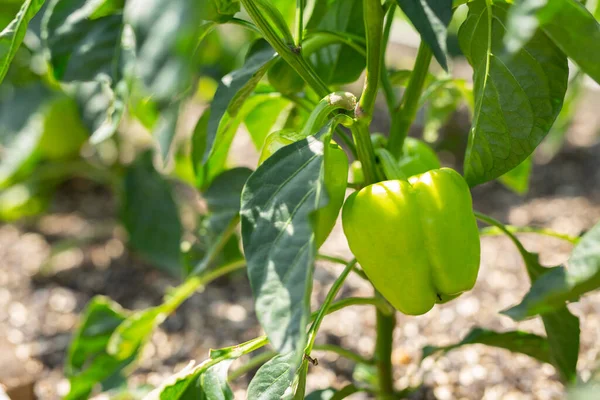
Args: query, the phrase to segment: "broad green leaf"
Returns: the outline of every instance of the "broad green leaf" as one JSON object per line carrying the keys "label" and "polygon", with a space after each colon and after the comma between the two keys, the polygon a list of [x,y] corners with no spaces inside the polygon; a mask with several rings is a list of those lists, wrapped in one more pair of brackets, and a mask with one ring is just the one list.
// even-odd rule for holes
{"label": "broad green leaf", "polygon": [[174,97],[192,89],[198,62],[195,53],[199,42],[206,28],[201,22],[203,18],[202,11],[202,2],[195,0],[133,0],[127,2],[124,14],[125,22],[131,25],[135,34],[136,44],[136,59],[134,67],[135,75],[141,79],[149,95],[162,107],[164,103],[169,103]]}
{"label": "broad green leaf", "polygon": [[136,161],[129,167],[125,176],[121,213],[122,221],[129,235],[129,245],[145,259],[154,265],[173,275],[182,276],[182,262],[180,248],[182,229],[177,206],[174,200],[170,185],[153,167],[151,151],[140,155]]}
{"label": "broad green leaf", "polygon": [[[579,350],[580,331],[578,318],[571,314],[564,303],[552,311],[542,316],[542,320],[545,328],[549,345],[549,352],[550,360],[561,376],[564,382],[572,382],[576,377],[576,368]],[[551,268],[544,267],[540,264],[538,254],[529,252],[522,246],[514,236],[510,237],[515,243],[525,263],[528,275],[533,286],[547,275],[558,269],[557,267]]]}
{"label": "broad green leaf", "polygon": [[108,15],[103,17],[94,19],[90,18],[96,9],[96,0],[52,0],[46,12],[42,28],[42,36],[46,49],[50,56],[50,61],[54,75],[58,80],[67,82],[78,81],[93,81],[107,78],[111,80],[111,86],[121,79],[122,72],[120,63],[121,51],[121,39],[123,27],[123,18],[122,13]]}
{"label": "broad green leaf", "polygon": [[108,80],[104,79],[96,81],[77,83],[74,87],[73,96],[78,104],[81,113],[82,121],[86,127],[92,134],[89,141],[93,144],[100,143],[114,134],[122,118],[125,108],[126,88],[124,88],[124,83],[120,83],[115,91]]}
{"label": "broad green leaf", "polygon": [[[311,17],[307,24],[306,28],[312,30],[324,30],[349,34],[362,38],[366,36],[362,8],[362,0],[344,0],[340,1],[322,0],[317,0]],[[339,85],[354,82],[359,78],[366,65],[366,58],[356,50],[346,45],[334,44],[321,49],[313,53],[310,58],[318,75],[329,85]]]}
{"label": "broad green leaf", "polygon": [[570,80],[562,108],[548,135],[538,148],[538,150],[547,162],[554,157],[562,148],[565,140],[567,132],[571,125],[576,114],[579,109],[579,105],[583,99],[582,93],[585,88],[584,83],[585,74],[577,69]]}
{"label": "broad green leaf", "polygon": [[214,360],[210,359],[194,367],[192,362],[186,367],[179,372],[169,378],[159,387],[143,398],[147,400],[233,400],[233,394],[227,382],[227,373],[233,359],[227,359],[219,362],[212,366],[208,365]]}
{"label": "broad green leaf", "polygon": [[577,366],[580,343],[580,320],[575,316],[565,306],[553,312],[542,315],[544,325],[550,350],[550,357],[552,364],[556,367],[564,382],[573,383],[577,381]]}
{"label": "broad green leaf", "polygon": [[550,359],[549,344],[545,337],[519,331],[498,332],[480,328],[474,328],[459,342],[451,345],[439,347],[435,346],[427,346],[423,348],[423,359],[435,353],[440,352],[445,353],[465,345],[476,344],[484,344],[490,346],[501,348],[514,352],[525,354],[538,360],[545,363],[551,363]]}
{"label": "broad green leaf", "polygon": [[316,252],[311,218],[314,211],[324,206],[328,200],[322,181],[324,147],[322,142],[312,136],[284,147],[266,160],[249,178],[242,194],[241,206],[243,247],[247,261],[248,273],[253,292],[257,317],[275,348],[282,353],[292,352],[298,357],[305,345],[306,337],[306,327],[310,314],[309,302],[312,285],[312,272]]}
{"label": "broad green leaf", "polygon": [[284,112],[290,104],[290,102],[277,94],[273,94],[267,99],[249,112],[244,121],[244,123],[257,150],[260,151],[268,134],[276,130],[281,129],[285,121],[281,117],[287,116]]}
{"label": "broad green leaf", "polygon": [[196,187],[201,188],[206,188],[213,180],[213,179],[225,169],[229,150],[242,119],[239,115],[235,118],[230,118],[228,114],[225,114],[222,119],[217,134],[218,140],[215,144],[212,153],[206,161],[204,161],[205,151],[207,147],[208,133],[208,124],[212,110],[207,108],[198,121],[193,133],[192,142],[192,161],[194,170],[196,177]]}
{"label": "broad green leaf", "polygon": [[438,63],[446,70],[448,69],[447,60],[447,29],[452,17],[452,0],[397,0],[398,5],[410,20],[421,36],[422,40],[426,42],[431,49]]}
{"label": "broad green leaf", "polygon": [[100,2],[95,5],[95,9],[90,15],[90,19],[96,19],[110,15],[117,14],[121,13],[125,5],[125,0],[100,0]]}
{"label": "broad green leaf", "polygon": [[274,98],[272,93],[262,93],[252,95],[245,101],[241,108],[233,118],[227,113],[224,114],[219,125],[212,153],[207,159],[204,158],[206,153],[207,143],[209,139],[208,126],[212,111],[211,109],[207,108],[200,118],[195,128],[192,139],[192,160],[193,166],[196,176],[196,186],[199,188],[205,188],[211,183],[213,179],[225,169],[230,147],[236,133],[241,122],[245,120],[249,115],[264,103],[269,101]]}
{"label": "broad green leaf", "polygon": [[[104,3],[93,0],[52,0],[45,13],[42,25],[42,38],[55,78],[60,81],[72,83],[71,90],[80,107],[84,123],[92,134],[90,141],[97,144],[114,134],[122,116],[127,96],[127,84],[124,80],[124,71],[132,56],[130,35],[124,34],[122,10],[110,9],[100,13],[105,15],[95,15],[97,10],[101,10]],[[110,7],[117,7],[118,3],[113,3]]]}
{"label": "broad green leaf", "polygon": [[[208,360],[203,363],[195,366],[193,361],[177,373],[170,377],[157,388],[143,398],[146,400],[175,400],[198,399],[202,400],[203,395],[199,386],[199,377],[205,369],[204,365],[211,360]],[[199,391],[199,393],[193,393]],[[196,394],[195,398],[193,394]]]}
{"label": "broad green leaf", "polygon": [[23,2],[18,13],[9,25],[5,27],[1,25],[2,31],[0,31],[0,84],[8,71],[10,64],[26,34],[28,22],[33,18],[43,5],[45,0],[27,0]]}
{"label": "broad green leaf", "polygon": [[3,149],[3,153],[0,159],[0,187],[6,187],[10,182],[26,176],[39,160],[59,160],[68,159],[76,156],[87,137],[87,132],[81,124],[76,106],[72,100],[60,93],[51,92],[40,84],[36,84],[25,87],[16,88],[0,93],[0,103],[7,106],[0,109],[0,145]]}
{"label": "broad green leaf", "polygon": [[207,230],[216,234],[224,231],[233,219],[238,216],[240,209],[240,199],[243,188],[247,180],[253,171],[247,168],[240,168],[229,169],[217,176],[212,182],[210,186],[203,194],[205,200],[210,213],[204,224]]}
{"label": "broad green leaf", "polygon": [[261,40],[254,43],[242,68],[238,69],[223,77],[218,87],[213,100],[207,128],[206,147],[204,151],[203,162],[206,163],[213,154],[222,139],[218,133],[227,132],[227,129],[223,129],[219,126],[227,122],[222,120],[227,113],[231,119],[235,118],[246,100],[254,90],[256,86],[268,69],[276,59],[274,50],[265,42]]}
{"label": "broad green leaf", "polygon": [[135,35],[136,57],[132,67],[133,72],[142,84],[134,87],[144,94],[136,94],[137,97],[151,98],[154,107],[161,115],[154,127],[153,133],[159,146],[163,162],[167,162],[175,135],[180,103],[184,97],[193,94],[199,65],[198,46],[202,40],[212,29],[214,23],[201,23],[204,16],[203,7],[210,4],[214,7],[219,4],[225,5],[228,1],[166,0],[134,0],[127,3],[124,19],[132,28]]}
{"label": "broad green leaf", "polygon": [[195,366],[193,362],[179,372],[169,378],[161,385],[143,399],[148,400],[185,400],[196,399],[200,400],[227,399],[232,399],[231,391],[226,382],[228,369],[232,361],[261,347],[266,343],[264,337],[259,337],[244,343],[224,349],[211,350],[211,358]]}
{"label": "broad green leaf", "polygon": [[[198,273],[210,267],[210,265],[216,263],[220,265],[234,262],[245,259],[240,250],[239,238],[234,233],[223,245],[224,235],[230,235],[231,231],[239,223],[240,199],[244,184],[252,172],[249,168],[233,168],[222,173],[215,178],[203,195],[208,207],[208,214],[202,216],[198,231],[201,241],[196,247],[196,253],[191,255],[189,264],[194,264],[194,273]],[[219,254],[215,254],[216,250]]]}
{"label": "broad green leaf", "polygon": [[516,320],[522,320],[540,314],[544,314],[562,307],[566,301],[575,301],[581,296],[600,287],[600,224],[596,224],[589,232],[584,235],[573,251],[568,262],[568,267],[556,267],[541,276],[533,285],[520,304],[504,312],[507,315]]}
{"label": "broad green leaf", "polygon": [[200,0],[201,8],[201,14],[202,19],[219,23],[224,23],[230,20],[236,13],[240,11],[240,5],[239,1],[233,0]]}
{"label": "broad green leaf", "polygon": [[574,0],[519,0],[509,11],[507,22],[507,34],[504,40],[508,51],[512,53],[520,50],[533,36],[538,29],[544,32],[567,56],[575,61],[582,70],[600,84],[600,24],[581,2]]}
{"label": "broad green leaf", "polygon": [[55,182],[41,182],[34,176],[24,181],[4,189],[0,193],[0,221],[12,222],[22,218],[38,215],[46,210],[50,202],[51,196],[55,188]]}
{"label": "broad green leaf", "polygon": [[532,157],[530,156],[517,166],[500,177],[499,181],[507,187],[518,194],[522,195],[527,193],[529,188],[529,181],[531,173],[532,167]]}
{"label": "broad green leaf", "polygon": [[247,395],[247,399],[260,400],[283,399],[289,399],[293,396],[292,389],[295,373],[302,363],[294,352],[284,354],[279,354],[267,362],[259,369],[249,385]]}
{"label": "broad green leaf", "polygon": [[233,393],[227,382],[228,370],[233,360],[224,360],[207,370],[200,378],[200,382],[204,395],[207,400],[233,400],[234,398]]}
{"label": "broad green leaf", "polygon": [[0,104],[9,106],[0,108],[0,144],[2,148],[2,156],[0,160],[0,188],[8,186],[13,176],[24,169],[31,168],[39,156],[36,150],[44,130],[44,124],[47,105],[55,95],[41,85],[34,85],[28,87],[0,92]]}
{"label": "broad green leaf", "polygon": [[156,141],[163,163],[166,163],[171,153],[172,144],[176,134],[177,125],[179,117],[179,111],[180,105],[178,101],[167,106],[161,110],[162,112],[158,118],[153,131],[153,135]]}
{"label": "broad green leaf", "polygon": [[429,84],[421,97],[420,102],[425,104],[425,118],[423,132],[423,138],[429,142],[434,142],[438,140],[439,136],[439,131],[447,122],[457,109],[463,102],[468,104],[470,99],[465,99],[465,93],[469,91],[465,86],[464,82],[457,80],[449,80],[444,79],[440,80],[435,80]]}
{"label": "broad green leaf", "polygon": [[81,323],[71,342],[65,364],[65,372],[70,384],[70,390],[64,399],[87,399],[94,386],[120,373],[121,369],[128,364],[129,360],[122,362],[107,354],[105,348],[113,332],[127,317],[128,313],[117,304],[102,296],[96,296],[91,300],[83,314]]}
{"label": "broad green leaf", "polygon": [[11,24],[15,17],[19,12],[23,4],[23,0],[13,0],[11,1],[5,1],[0,4],[0,29],[4,30],[9,24]]}
{"label": "broad green leaf", "polygon": [[499,57],[503,52],[504,46],[502,41],[505,31],[504,23],[509,5],[505,3],[488,4],[487,0],[477,0],[468,3],[469,14],[459,31],[459,40],[461,48],[474,70],[474,86],[475,110],[464,165],[465,177],[470,187],[497,178],[523,162],[533,151],[548,132],[560,110],[567,86],[568,70],[566,57],[543,32],[539,32],[519,51],[509,57]]}

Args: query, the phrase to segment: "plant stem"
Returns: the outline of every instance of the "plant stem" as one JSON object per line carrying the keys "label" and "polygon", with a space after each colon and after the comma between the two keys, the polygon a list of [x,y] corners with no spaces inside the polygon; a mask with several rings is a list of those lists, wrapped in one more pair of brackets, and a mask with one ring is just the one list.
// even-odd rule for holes
{"label": "plant stem", "polygon": [[387,315],[377,309],[376,314],[377,325],[376,330],[375,360],[378,372],[378,376],[380,392],[377,398],[384,399],[389,399],[393,398],[394,387],[393,382],[393,370],[391,358],[393,342],[393,333],[396,323],[395,313]]}
{"label": "plant stem", "polygon": [[[357,305],[372,305],[379,309],[383,314],[390,315],[394,313],[394,308],[381,297],[370,297],[366,298],[362,297],[348,297],[332,303],[329,307],[327,311],[326,315],[333,313],[347,307]],[[317,318],[318,311],[311,315],[311,321]]]}
{"label": "plant stem", "polygon": [[402,154],[402,150],[405,139],[418,111],[419,100],[428,74],[428,70],[432,57],[432,52],[425,42],[421,42],[412,72],[407,87],[403,96],[401,104],[392,116],[392,120],[388,145],[388,149],[394,157],[399,158]]}
{"label": "plant stem", "polygon": [[352,351],[336,345],[330,344],[323,344],[319,345],[315,345],[312,350],[319,351],[326,351],[335,353],[350,360],[357,362],[355,363],[360,363],[370,365],[374,364],[373,360],[370,360]]}
{"label": "plant stem", "polygon": [[313,348],[317,333],[323,319],[327,314],[328,309],[347,277],[352,270],[357,261],[355,259],[346,264],[346,267],[333,284],[327,295],[314,320],[314,321],[309,329],[308,336],[308,342],[305,351],[305,355],[310,355],[312,348]]}
{"label": "plant stem", "polygon": [[341,91],[331,93],[326,96],[315,106],[308,119],[300,135],[303,138],[315,133],[322,128],[329,115],[336,110],[341,110],[352,111],[356,105],[356,98],[352,93]]}
{"label": "plant stem", "polygon": [[[322,260],[340,264],[342,265],[346,265],[347,261],[343,259],[335,257],[325,255],[321,254],[317,254],[317,258]],[[362,269],[355,265],[353,268],[353,272],[357,274],[360,277],[366,280],[368,280],[368,278]]]}
{"label": "plant stem", "polygon": [[[533,233],[543,235],[560,239],[568,242],[572,244],[576,244],[580,241],[579,237],[569,235],[554,231],[546,228],[528,227],[522,227],[509,225],[505,225],[506,230],[512,233]],[[493,236],[498,235],[505,234],[505,231],[503,231],[499,228],[495,226],[491,226],[480,230],[480,236]]]}
{"label": "plant stem", "polygon": [[384,15],[380,0],[363,0],[364,26],[365,24],[367,54],[366,67],[366,76],[364,89],[359,101],[356,113],[359,119],[365,118],[367,127],[371,121],[378,89],[382,58],[383,26]]}
{"label": "plant stem", "polygon": [[240,26],[260,35],[261,31],[252,23],[248,21],[234,17],[227,22],[228,23]]}
{"label": "plant stem", "polygon": [[368,129],[368,123],[364,118],[359,118],[355,124],[353,124],[351,128],[356,145],[358,158],[361,163],[365,179],[365,184],[367,185],[380,181],[380,175],[376,165],[376,161],[374,151]]}
{"label": "plant stem", "polygon": [[477,211],[473,211],[476,218],[488,224],[496,227],[508,236],[509,238],[515,245],[521,254],[527,254],[528,252],[514,234],[507,229],[503,223],[497,220],[492,217]]}
{"label": "plant stem", "polygon": [[381,84],[390,116],[391,118],[394,113],[397,102],[396,96],[390,81],[385,63],[385,57],[383,56],[386,52],[392,25],[396,8],[395,2],[391,3],[386,13],[384,27],[382,43],[381,79]]}
{"label": "plant stem", "polygon": [[222,356],[207,360],[195,367],[193,372],[195,377],[199,377],[203,373],[213,366],[225,360],[238,358],[244,355],[254,351],[264,346],[269,342],[267,336],[261,336],[241,344],[234,347],[232,351],[228,352]]}
{"label": "plant stem", "polygon": [[305,5],[305,0],[296,0],[296,29],[295,44],[297,48],[301,48],[303,40],[303,32],[304,28],[303,17]]}
{"label": "plant stem", "polygon": [[260,30],[264,37],[275,50],[307,83],[315,91],[319,97],[324,97],[331,92],[326,85],[316,73],[312,67],[302,56],[300,52],[294,51],[279,37],[264,16],[254,0],[241,0],[241,2],[253,21]]}

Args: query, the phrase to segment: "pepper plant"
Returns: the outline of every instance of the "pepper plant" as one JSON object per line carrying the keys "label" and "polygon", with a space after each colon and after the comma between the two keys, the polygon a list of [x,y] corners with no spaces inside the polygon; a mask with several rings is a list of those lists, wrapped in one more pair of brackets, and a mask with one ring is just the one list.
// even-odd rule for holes
{"label": "pepper plant", "polygon": [[[246,391],[249,399],[343,398],[361,390],[381,399],[400,398],[407,390],[394,385],[391,357],[396,310],[409,315],[425,313],[438,303],[451,301],[474,286],[480,263],[479,235],[502,233],[508,236],[522,256],[532,287],[520,303],[502,312],[515,320],[541,317],[547,336],[518,331],[496,332],[475,327],[461,342],[444,348],[426,347],[424,356],[474,343],[504,348],[552,364],[565,384],[576,383],[580,327],[567,304],[600,287],[600,224],[579,238],[539,228],[509,226],[472,209],[470,188],[497,179],[516,191],[526,191],[533,153],[560,116],[568,86],[569,66],[600,83],[600,27],[593,13],[577,0],[454,1],[450,0],[47,0],[7,1],[0,8],[0,22],[7,27],[0,32],[0,129],[2,144],[0,178],[2,219],[14,219],[42,212],[58,182],[79,175],[108,184],[118,197],[130,250],[183,281],[157,306],[132,312],[99,295],[89,303],[71,343],[64,370],[71,384],[67,399],[87,398],[100,384],[106,390],[125,379],[153,330],[186,299],[216,278],[245,268],[254,297],[256,315],[266,335],[232,347],[212,350],[204,362],[191,364],[148,396],[163,399],[232,399],[228,382],[258,368]],[[377,316],[376,342],[371,359],[332,345],[327,348],[353,360],[376,366],[376,384],[353,383],[342,389],[305,393],[319,328],[329,313],[355,305],[373,306]],[[461,173],[441,166],[434,151],[423,141],[406,136],[422,109],[427,123],[439,126],[463,102],[473,117]],[[401,12],[422,38],[411,71],[393,70],[384,62],[390,33]],[[523,231],[559,237],[576,245],[566,266],[544,267],[515,235]],[[134,162],[100,163],[107,142],[120,146],[129,133],[120,122],[138,120],[152,135],[156,151],[139,152]],[[194,240],[182,246],[182,227],[171,184],[178,179],[200,192],[209,211],[200,216]],[[218,78],[218,86],[190,136],[174,140],[180,110],[213,76]],[[230,145],[243,124],[261,158],[253,170],[228,164]],[[319,259],[340,264],[339,274],[322,304],[310,304],[314,270]],[[459,48],[473,69],[473,85],[453,77],[447,42],[451,22],[459,23]],[[343,208],[343,227],[355,259],[340,259],[319,252]],[[374,296],[335,299],[350,273],[373,283]],[[241,66],[213,54],[223,46],[234,31],[245,52]],[[390,131],[376,134],[371,128],[375,113],[390,115]],[[271,347],[236,370],[228,371],[232,361],[266,346]],[[363,89],[350,91],[349,85],[363,79]],[[456,11],[460,6],[467,14],[461,21]],[[476,219],[491,227],[478,230]]]}

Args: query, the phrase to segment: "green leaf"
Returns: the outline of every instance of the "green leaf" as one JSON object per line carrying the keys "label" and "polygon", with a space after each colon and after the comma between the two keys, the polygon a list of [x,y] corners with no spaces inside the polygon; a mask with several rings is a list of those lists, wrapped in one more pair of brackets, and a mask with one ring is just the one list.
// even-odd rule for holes
{"label": "green leaf", "polygon": [[0,158],[0,188],[8,186],[13,176],[24,169],[31,169],[39,155],[36,150],[44,130],[44,115],[48,105],[54,95],[41,85],[33,85],[23,88],[0,92],[0,103],[9,107],[0,107],[0,144],[2,148],[2,158]]}
{"label": "green leaf", "polygon": [[[211,183],[213,179],[225,169],[227,158],[230,148],[232,142],[240,124],[245,119],[264,103],[274,99],[273,94],[269,93],[267,94],[256,94],[252,95],[246,100],[241,108],[233,119],[228,112],[224,114],[219,125],[213,149],[208,159],[205,159],[208,137],[208,126],[212,111],[209,107],[206,109],[200,118],[195,128],[192,139],[192,160],[193,166],[196,176],[196,186],[199,188],[205,188]],[[266,125],[264,121],[261,122]]]}
{"label": "green leaf", "polygon": [[439,136],[439,131],[456,111],[460,104],[464,102],[469,103],[469,99],[465,99],[465,92],[469,91],[465,87],[464,82],[456,80],[434,80],[427,88],[421,97],[420,102],[426,101],[424,129],[423,130],[423,138],[429,142],[434,142],[438,140]]}
{"label": "green leaf", "polygon": [[115,132],[123,114],[128,91],[124,76],[126,66],[132,56],[131,51],[130,36],[123,34],[123,19],[122,12],[111,8],[119,5],[114,3],[106,10],[102,11],[102,6],[108,3],[95,0],[52,0],[45,13],[42,25],[42,38],[46,53],[49,54],[53,74],[57,80],[72,83],[73,95],[80,106],[84,123],[92,134],[90,141],[97,144],[109,137]]}
{"label": "green leaf", "polygon": [[289,106],[291,102],[277,94],[270,94],[266,99],[251,110],[245,118],[244,123],[257,150],[261,149],[268,134],[276,130],[282,129],[284,121],[281,117],[288,116],[284,112]]}
{"label": "green leaf", "polygon": [[70,345],[65,366],[65,371],[70,383],[70,391],[64,399],[86,399],[95,385],[108,379],[114,375],[118,375],[121,370],[130,361],[122,362],[107,354],[105,348],[113,332],[128,316],[127,312],[109,299],[102,296],[96,296],[89,303],[82,317],[82,321]]}
{"label": "green leaf", "polygon": [[203,195],[210,213],[209,217],[204,221],[203,226],[210,232],[214,234],[218,234],[224,231],[229,225],[234,218],[238,216],[240,209],[240,198],[245,183],[253,171],[247,168],[239,168],[229,169],[222,173],[215,178],[208,189],[203,194]]}
{"label": "green leaf", "polygon": [[474,84],[475,110],[464,165],[466,181],[472,186],[497,178],[523,162],[533,151],[548,132],[560,110],[567,86],[568,70],[566,57],[543,32],[539,32],[519,51],[508,58],[499,57],[503,52],[504,23],[509,5],[505,3],[488,4],[486,0],[477,0],[468,3],[469,14],[459,31],[459,40],[461,48],[474,70]]}
{"label": "green leaf", "polygon": [[171,149],[173,140],[175,138],[177,125],[179,117],[179,111],[180,103],[176,102],[165,107],[159,117],[153,131],[153,135],[157,143],[163,164],[167,162],[171,153]]}
{"label": "green leaf", "polygon": [[207,147],[208,133],[208,123],[212,112],[211,108],[207,108],[198,121],[193,133],[192,142],[192,163],[196,178],[196,187],[201,188],[205,188],[212,182],[214,178],[224,170],[229,150],[242,118],[230,118],[228,114],[225,114],[222,119],[217,134],[218,140],[215,144],[212,153],[206,161],[204,161],[205,151]]}
{"label": "green leaf", "polygon": [[529,181],[531,173],[533,161],[531,156],[530,156],[517,166],[500,177],[499,181],[507,187],[518,194],[522,195],[527,193],[529,188]]}
{"label": "green leaf", "polygon": [[[549,345],[550,360],[560,374],[564,382],[572,382],[576,377],[576,368],[579,350],[580,331],[578,318],[571,314],[563,302],[561,306],[542,316],[542,320],[545,328]],[[546,275],[559,268],[548,268],[544,267],[540,264],[538,254],[529,252],[520,243],[511,233],[511,238],[517,246],[521,254],[526,266],[528,274],[533,286]]]}
{"label": "green leaf", "polygon": [[266,342],[263,336],[229,348],[215,350],[211,350],[211,358],[195,366],[193,362],[179,372],[169,378],[163,384],[148,395],[145,400],[182,400],[197,399],[201,400],[224,399],[232,398],[230,389],[227,385],[227,371],[232,361],[263,346]]}
{"label": "green leaf", "polygon": [[545,314],[562,307],[566,301],[575,301],[581,296],[600,287],[600,224],[596,224],[589,232],[584,235],[573,251],[568,262],[568,268],[560,267],[552,268],[535,282],[520,304],[503,312],[505,314],[516,320],[522,320],[540,314]]}
{"label": "green leaf", "polygon": [[565,306],[553,312],[543,315],[542,318],[546,332],[550,351],[550,356],[552,364],[556,367],[564,382],[573,383],[577,381],[577,365],[580,343],[580,322],[578,318],[572,314]]}
{"label": "green leaf", "polygon": [[72,100],[61,93],[51,92],[40,84],[36,84],[23,87],[15,88],[0,93],[0,103],[7,106],[0,109],[0,146],[3,152],[0,162],[0,188],[8,186],[12,182],[27,176],[36,163],[41,160],[55,160],[68,159],[76,156],[87,137],[87,133],[80,122],[76,106]]}
{"label": "green leaf", "polygon": [[203,19],[220,23],[224,23],[232,19],[235,14],[240,11],[240,5],[239,1],[233,0],[201,0],[200,3],[202,8],[200,14]]}
{"label": "green leaf", "polygon": [[202,389],[207,400],[233,400],[234,396],[232,391],[227,382],[228,370],[233,360],[224,360],[207,370],[200,378]]}
{"label": "green leaf", "polygon": [[126,89],[122,81],[114,91],[111,83],[106,79],[101,79],[97,81],[84,82],[76,84],[73,91],[73,96],[78,104],[81,113],[82,121],[86,127],[92,134],[90,138],[90,143],[95,144],[102,142],[114,134],[122,118],[125,108],[125,100],[127,96]]}
{"label": "green leaf", "polygon": [[65,82],[80,81],[94,81],[107,76],[113,84],[121,79],[122,72],[122,66],[119,61],[121,56],[121,39],[123,27],[123,18],[122,13],[109,15],[100,18],[90,19],[96,9],[95,4],[96,0],[53,0],[46,11],[42,29],[42,36],[46,49],[50,56],[50,61],[54,75],[57,79]]}
{"label": "green leaf", "polygon": [[94,6],[96,7],[90,17],[92,19],[96,19],[110,15],[118,14],[122,12],[125,4],[125,0],[100,0],[100,2]]}
{"label": "green leaf", "polygon": [[211,112],[209,117],[207,129],[206,146],[203,158],[205,164],[213,154],[221,139],[219,133],[223,132],[227,132],[227,129],[221,129],[220,125],[224,124],[223,119],[226,113],[234,120],[246,100],[251,94],[268,69],[276,59],[274,51],[265,41],[261,40],[254,43],[242,68],[238,69],[223,77],[218,87],[211,105]]}
{"label": "green leaf", "polygon": [[291,387],[294,381],[294,377],[295,373],[301,365],[301,361],[294,352],[284,354],[279,354],[261,366],[248,386],[247,398],[255,400],[288,399],[293,396]]}
{"label": "green leaf", "polygon": [[195,72],[199,62],[195,55],[198,43],[207,32],[207,26],[200,23],[203,18],[202,11],[202,2],[195,0],[133,0],[127,2],[124,14],[125,23],[130,24],[135,34],[136,46],[135,75],[140,78],[154,101],[161,105],[169,102],[175,97],[185,92],[191,92],[195,78]]}
{"label": "green leaf", "polygon": [[25,36],[29,21],[33,18],[43,5],[45,0],[27,0],[23,2],[19,11],[15,17],[0,33],[0,83],[2,82],[7,73],[12,60]]}
{"label": "green leaf", "polygon": [[490,346],[501,348],[514,352],[525,354],[538,360],[545,363],[551,363],[550,359],[549,344],[545,337],[520,331],[498,332],[480,328],[473,328],[460,342],[447,346],[438,347],[436,346],[427,346],[423,348],[423,359],[435,353],[440,352],[446,353],[459,347],[472,344],[484,344]]}
{"label": "green leaf", "polygon": [[194,367],[192,362],[186,367],[171,377],[158,388],[145,397],[146,400],[197,400],[233,400],[233,394],[227,382],[227,373],[233,359],[227,360],[223,360],[212,366],[208,366],[213,360],[210,359]]}
{"label": "green leaf", "polygon": [[328,201],[322,180],[324,153],[323,143],[312,136],[282,148],[266,160],[249,178],[242,194],[241,208],[243,245],[248,267],[248,273],[253,292],[257,317],[272,343],[279,352],[300,354],[306,343],[306,328],[310,315],[310,298],[313,266],[316,253],[311,217],[314,211],[324,206]]}
{"label": "green leaf", "polygon": [[[310,58],[316,72],[328,85],[340,85],[356,81],[360,76],[366,65],[366,57],[348,45],[336,44],[320,49],[312,54]],[[309,30],[323,30],[349,34],[365,39],[365,28],[363,18],[362,0],[345,0],[341,1],[317,0],[311,17],[306,26]]]}
{"label": "green leaf", "polygon": [[421,36],[422,40],[426,42],[431,49],[436,59],[444,70],[448,70],[447,59],[447,29],[452,17],[452,0],[397,0],[398,5],[410,20]]}
{"label": "green leaf", "polygon": [[125,178],[121,213],[123,223],[129,234],[129,245],[144,258],[154,265],[173,275],[182,276],[182,262],[180,248],[182,229],[177,206],[174,200],[170,185],[153,167],[151,152],[145,152],[128,168]]}
{"label": "green leaf", "polygon": [[533,36],[538,29],[542,30],[567,56],[575,61],[581,69],[600,84],[600,24],[580,1],[570,0],[545,0],[541,1],[535,0],[522,0],[515,3],[509,12],[507,23],[507,34],[504,40],[508,51],[512,53],[520,50]]}

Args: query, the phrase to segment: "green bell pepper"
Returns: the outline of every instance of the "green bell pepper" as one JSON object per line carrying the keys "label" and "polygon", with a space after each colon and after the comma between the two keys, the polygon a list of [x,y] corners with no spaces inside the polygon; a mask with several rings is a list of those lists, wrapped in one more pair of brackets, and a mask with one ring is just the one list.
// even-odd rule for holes
{"label": "green bell pepper", "polygon": [[375,287],[394,307],[405,314],[418,315],[426,313],[437,303],[444,302],[473,287],[478,274],[480,259],[480,245],[477,224],[473,213],[471,196],[466,182],[455,170],[441,167],[405,180],[390,180],[370,185],[351,195],[344,205],[342,214],[343,228],[351,250]]}

